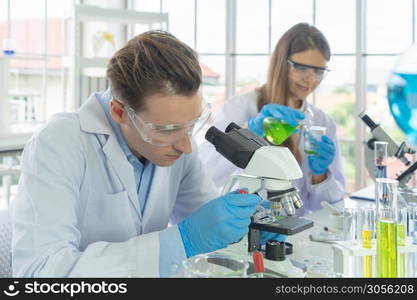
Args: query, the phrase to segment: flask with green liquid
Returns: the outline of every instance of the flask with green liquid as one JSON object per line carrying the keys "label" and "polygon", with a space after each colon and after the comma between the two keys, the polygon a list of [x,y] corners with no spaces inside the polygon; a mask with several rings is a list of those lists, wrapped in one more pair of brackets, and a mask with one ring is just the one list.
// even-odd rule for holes
{"label": "flask with green liquid", "polygon": [[314,112],[307,106],[303,113],[305,114],[306,118],[298,123],[296,126],[292,126],[289,124],[282,121],[278,120],[273,117],[268,117],[263,120],[263,128],[265,135],[266,139],[272,144],[277,145],[281,145],[288,137],[302,126],[307,132],[313,125]]}
{"label": "flask with green liquid", "polygon": [[276,119],[272,117],[268,117],[263,120],[263,128],[265,135],[266,139],[271,143],[276,145],[280,145],[296,130],[302,125],[298,123],[296,126],[292,126],[289,124]]}

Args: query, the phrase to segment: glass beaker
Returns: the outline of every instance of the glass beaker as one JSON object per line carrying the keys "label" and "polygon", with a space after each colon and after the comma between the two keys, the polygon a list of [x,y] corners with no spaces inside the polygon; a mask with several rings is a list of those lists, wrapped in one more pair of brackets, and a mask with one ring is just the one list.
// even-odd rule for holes
{"label": "glass beaker", "polygon": [[304,138],[305,136],[304,145],[304,152],[309,155],[317,155],[317,142],[321,141],[321,137],[326,134],[326,127],[318,126],[311,126],[310,128],[306,128],[304,132]]}
{"label": "glass beaker", "polygon": [[397,259],[398,255],[397,242],[397,220],[398,216],[397,209],[398,211],[397,202],[397,190],[398,182],[399,181],[385,178],[376,178],[376,207],[377,231],[376,235],[377,241],[377,277],[397,277],[398,272],[397,269]]}
{"label": "glass beaker", "polygon": [[248,262],[244,260],[235,258],[227,255],[215,253],[211,253],[207,254],[203,254],[197,255],[183,262],[184,274],[185,277],[215,278],[236,277],[247,277],[247,270],[249,266]]}
{"label": "glass beaker", "polygon": [[417,204],[413,203],[410,203],[409,206],[408,216],[409,220],[408,227],[409,229],[408,234],[411,240],[412,244],[413,244],[417,245]]}
{"label": "glass beaker", "polygon": [[[415,203],[409,203],[408,214],[408,237],[411,244],[416,245],[417,245],[417,204]],[[417,253],[411,253],[410,256],[409,267],[409,271],[407,275],[410,277],[417,277]]]}
{"label": "glass beaker", "polygon": [[268,117],[263,120],[263,128],[265,135],[266,139],[271,143],[275,145],[280,145],[297,129],[302,125],[298,124],[294,126],[289,125],[291,124],[285,123],[272,117]]}
{"label": "glass beaker", "polygon": [[352,208],[344,208],[342,213],[343,217],[343,237],[344,241],[350,241],[354,243],[356,239],[356,235],[357,225],[356,223],[357,219],[357,213],[356,209]]}
{"label": "glass beaker", "polygon": [[[397,236],[397,241],[398,247],[400,247],[405,246],[406,242],[407,231],[408,215],[408,209],[407,207],[403,207],[398,209],[398,215]],[[398,256],[398,277],[402,278],[406,277],[406,254],[404,253],[399,253]]]}
{"label": "glass beaker", "polygon": [[388,156],[387,151],[388,143],[386,142],[385,142],[378,141],[374,142],[374,153],[375,173],[375,178],[386,178],[387,176],[387,160]]}

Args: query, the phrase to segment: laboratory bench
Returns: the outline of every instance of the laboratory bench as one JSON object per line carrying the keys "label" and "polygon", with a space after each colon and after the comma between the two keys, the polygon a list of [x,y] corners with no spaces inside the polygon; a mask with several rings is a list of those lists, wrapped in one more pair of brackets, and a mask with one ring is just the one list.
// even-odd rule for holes
{"label": "laboratory bench", "polygon": [[[318,232],[323,232],[325,227],[333,231],[337,226],[334,221],[332,214],[328,209],[323,208],[302,217],[314,221],[314,226],[298,233],[288,236],[286,240],[292,247],[292,254],[288,255],[286,260],[278,263],[264,259],[266,271],[274,274],[278,277],[338,277],[347,274],[338,274],[335,270],[335,252],[333,248],[335,244],[331,241],[323,242],[313,241],[310,237],[311,234]],[[250,266],[249,272],[253,263],[251,254],[240,254],[245,252],[245,244],[247,250],[247,236],[245,241],[238,242],[242,245],[232,245],[225,249],[217,252],[248,261]],[[334,203],[333,206],[342,212],[344,208],[352,208],[357,210],[361,207],[374,207],[374,201],[354,199],[348,197],[341,201]],[[334,232],[343,238],[342,221],[339,221],[342,223],[338,223],[339,231],[335,230]],[[295,268],[288,263],[289,261]],[[339,219],[343,220],[341,215]]]}

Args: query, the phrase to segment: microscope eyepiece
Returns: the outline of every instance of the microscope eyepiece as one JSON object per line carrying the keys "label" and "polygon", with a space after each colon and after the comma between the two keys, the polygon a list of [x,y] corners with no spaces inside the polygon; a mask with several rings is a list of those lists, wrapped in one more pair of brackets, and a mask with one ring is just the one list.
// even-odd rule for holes
{"label": "microscope eyepiece", "polygon": [[211,144],[215,145],[215,141],[218,136],[220,135],[224,135],[224,133],[217,128],[213,126],[211,126],[207,131],[205,135],[206,140],[210,142]]}
{"label": "microscope eyepiece", "polygon": [[267,142],[256,136],[247,129],[241,127],[234,123],[230,123],[227,127],[226,134],[214,126],[211,126],[206,133],[205,137],[207,141],[214,145],[217,152],[218,152],[228,160],[238,167],[244,169],[246,167],[256,150],[263,146],[268,145]]}
{"label": "microscope eyepiece", "polygon": [[231,130],[235,129],[237,130],[242,128],[236,124],[237,123],[232,122],[226,127],[225,132],[230,132]]}
{"label": "microscope eyepiece", "polygon": [[361,112],[359,115],[359,116],[364,122],[371,130],[371,131],[378,127],[378,123],[377,125],[365,112]]}

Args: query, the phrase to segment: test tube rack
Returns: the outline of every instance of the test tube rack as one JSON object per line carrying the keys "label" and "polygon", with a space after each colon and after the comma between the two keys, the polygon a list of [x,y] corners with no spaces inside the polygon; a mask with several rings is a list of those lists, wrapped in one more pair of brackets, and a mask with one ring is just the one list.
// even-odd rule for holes
{"label": "test tube rack", "polygon": [[[376,255],[376,239],[372,239],[372,248],[366,248],[362,247],[362,242],[359,240],[343,241],[339,241],[335,242],[332,246],[334,263],[334,270],[335,274],[339,274],[343,277],[363,277],[359,275],[361,270],[355,270],[355,268],[358,268],[358,259],[367,256],[371,256],[374,262],[373,264],[375,267]],[[404,246],[398,246],[398,254],[417,254],[417,245],[412,243],[412,239],[407,236]],[[413,278],[416,274],[417,264],[416,266],[417,260],[413,265],[414,269],[407,272],[409,275],[406,274],[407,277],[412,276]]]}

